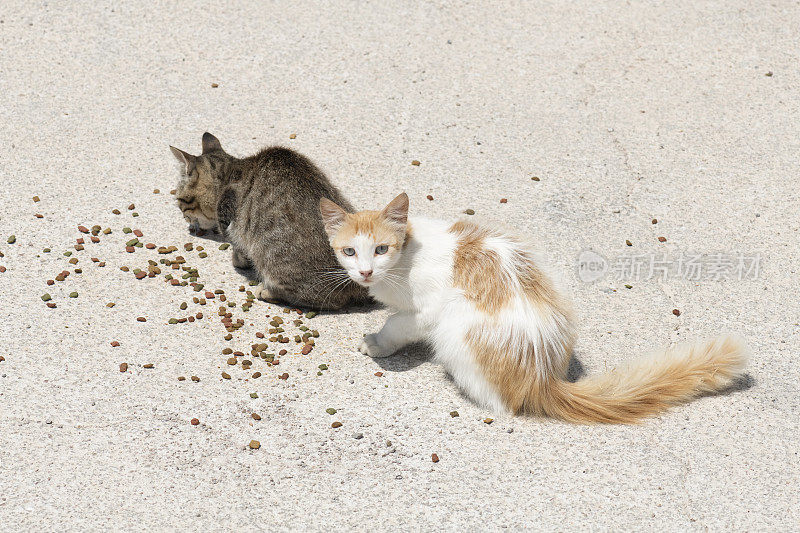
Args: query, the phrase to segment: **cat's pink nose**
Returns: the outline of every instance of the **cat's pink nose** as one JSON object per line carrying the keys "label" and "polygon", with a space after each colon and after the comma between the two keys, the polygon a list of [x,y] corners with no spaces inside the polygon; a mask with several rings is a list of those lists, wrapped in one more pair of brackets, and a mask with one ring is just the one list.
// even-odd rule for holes
{"label": "cat's pink nose", "polygon": [[365,280],[369,278],[372,275],[373,271],[371,270],[367,270],[369,271],[359,271],[359,272]]}

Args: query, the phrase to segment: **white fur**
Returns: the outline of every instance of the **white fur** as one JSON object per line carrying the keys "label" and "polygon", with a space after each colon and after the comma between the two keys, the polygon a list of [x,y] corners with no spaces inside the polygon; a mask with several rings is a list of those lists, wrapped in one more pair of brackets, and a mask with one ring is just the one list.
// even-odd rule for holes
{"label": "white fur", "polygon": [[[465,341],[466,333],[474,326],[489,325],[492,332],[490,341],[496,345],[535,346],[535,368],[544,375],[558,372],[552,359],[569,327],[565,320],[561,324],[549,310],[537,308],[520,293],[516,273],[520,244],[510,238],[494,237],[486,240],[485,246],[498,253],[512,291],[517,293],[508,306],[495,316],[489,316],[464,297],[463,291],[453,285],[453,267],[457,236],[449,231],[451,224],[437,220],[416,218],[409,221],[411,236],[401,254],[397,254],[388,262],[363,263],[374,269],[373,282],[367,285],[373,297],[396,310],[379,332],[366,335],[360,347],[361,352],[376,358],[390,355],[406,344],[424,339],[432,345],[436,361],[442,364],[462,389],[477,403],[497,412],[506,412],[507,408],[493,387],[484,377]],[[374,245],[369,236],[357,235],[351,244],[359,250],[370,250]],[[352,278],[358,283],[356,261],[351,260],[349,266],[343,262]],[[525,247],[531,256],[533,251]]]}

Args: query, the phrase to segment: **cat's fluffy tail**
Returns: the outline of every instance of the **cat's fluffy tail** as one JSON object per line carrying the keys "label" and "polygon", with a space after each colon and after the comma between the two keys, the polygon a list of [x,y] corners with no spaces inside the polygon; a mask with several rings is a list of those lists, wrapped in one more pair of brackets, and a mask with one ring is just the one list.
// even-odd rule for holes
{"label": "cat's fluffy tail", "polygon": [[689,345],[679,346],[659,355],[638,361],[628,366],[609,372],[590,377],[574,383],[557,380],[551,380],[542,384],[531,403],[542,414],[572,422],[587,423],[634,423],[645,417],[657,414],[672,405],[686,401],[706,393],[721,391],[730,386],[741,374],[747,358],[744,343],[736,337],[724,336],[713,340]]}

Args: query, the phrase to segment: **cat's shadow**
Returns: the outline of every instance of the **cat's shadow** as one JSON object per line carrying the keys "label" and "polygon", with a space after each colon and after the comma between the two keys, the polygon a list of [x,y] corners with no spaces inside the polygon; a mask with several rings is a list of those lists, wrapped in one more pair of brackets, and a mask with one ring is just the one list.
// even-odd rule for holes
{"label": "cat's shadow", "polygon": [[[426,362],[433,360],[433,353],[431,347],[427,343],[421,342],[408,345],[390,356],[385,358],[373,359],[380,366],[382,370],[390,372],[403,372],[411,370]],[[573,352],[569,365],[567,373],[567,380],[571,382],[577,381],[586,375],[585,368]]]}

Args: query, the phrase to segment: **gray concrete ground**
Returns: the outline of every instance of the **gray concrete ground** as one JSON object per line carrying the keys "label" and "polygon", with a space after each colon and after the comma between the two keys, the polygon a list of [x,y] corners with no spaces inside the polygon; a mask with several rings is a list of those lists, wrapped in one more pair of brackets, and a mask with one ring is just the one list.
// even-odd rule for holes
{"label": "gray concrete ground", "polygon": [[[799,62],[800,9],[797,2],[361,2],[9,2],[0,4],[0,229],[0,289],[5,299],[0,311],[0,530],[291,530],[358,529],[367,530],[715,530],[786,531],[799,529],[798,242]],[[354,351],[358,338],[379,326],[387,311],[375,308],[305,320],[321,333],[314,352],[299,356],[293,342],[277,368],[257,361],[250,372],[228,366],[222,348],[248,349],[277,307],[257,302],[230,343],[212,305],[196,306],[191,290],[121,272],[119,266],[145,267],[156,251],[124,252],[123,226],[142,229],[145,243],[204,245],[209,257],[180,250],[208,288],[220,288],[239,305],[243,280],[215,241],[189,235],[169,192],[177,178],[168,143],[197,152],[203,130],[214,132],[232,154],[244,155],[273,142],[297,148],[317,161],[360,207],[375,207],[405,189],[415,214],[454,218],[470,207],[485,220],[507,222],[538,241],[562,273],[582,321],[576,357],[589,374],[677,341],[730,331],[744,335],[753,353],[748,381],[727,395],[704,398],[634,427],[584,427],[537,419],[497,417],[470,404],[420,347],[377,363]],[[110,227],[114,232],[79,253],[73,267],[62,254],[76,243],[78,225]],[[610,271],[590,284],[578,276],[578,256],[589,249],[603,257]],[[681,271],[648,278],[652,256]],[[44,281],[75,267],[84,271],[48,288]],[[205,319],[167,326],[167,319],[203,311]],[[635,253],[644,266],[638,278],[624,267]],[[58,307],[50,310],[40,298],[47,291]],[[690,267],[701,253],[700,280]]]}

